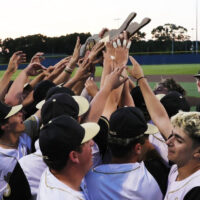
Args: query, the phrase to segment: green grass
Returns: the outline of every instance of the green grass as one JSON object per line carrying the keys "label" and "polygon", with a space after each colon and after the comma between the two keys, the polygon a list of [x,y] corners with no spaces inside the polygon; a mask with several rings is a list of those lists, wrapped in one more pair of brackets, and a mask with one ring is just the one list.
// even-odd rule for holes
{"label": "green grass", "polygon": [[[145,75],[164,75],[183,74],[196,74],[200,69],[200,64],[178,64],[176,65],[144,65],[142,66]],[[187,95],[190,96],[199,97],[199,93],[197,91],[195,81],[193,82],[195,83],[187,82],[180,82],[180,84],[184,87],[187,92]],[[102,67],[96,67],[96,71],[95,75],[96,77],[100,77],[102,73]],[[12,79],[14,80],[20,72],[22,70],[17,70],[17,72],[13,75]],[[155,86],[156,82],[150,82],[150,85],[153,89]],[[0,71],[0,78],[1,78],[4,72],[5,71]],[[72,76],[74,74],[73,72]],[[99,86],[99,83],[98,84]]]}
{"label": "green grass", "polygon": [[[169,64],[171,65],[142,65],[143,70],[145,75],[168,75],[185,74],[196,74],[200,69],[200,64],[178,64],[174,65]],[[96,71],[95,75],[97,76],[101,76],[102,71],[102,67],[96,67]],[[131,67],[130,65],[129,67]]]}
{"label": "green grass", "polygon": [[[145,75],[163,75],[188,74],[196,74],[200,69],[200,64],[177,64],[175,65],[142,65],[143,70]],[[96,67],[95,77],[96,76],[101,76],[102,72],[102,67]],[[21,70],[19,70],[13,75],[13,79],[15,79],[17,75],[18,75]],[[4,71],[0,71],[0,77],[3,75]],[[131,67],[130,65],[129,67]]]}
{"label": "green grass", "polygon": [[142,67],[144,71],[144,74],[149,75],[168,75],[185,74],[196,74],[200,69],[200,64],[177,64],[175,65],[143,65]]}

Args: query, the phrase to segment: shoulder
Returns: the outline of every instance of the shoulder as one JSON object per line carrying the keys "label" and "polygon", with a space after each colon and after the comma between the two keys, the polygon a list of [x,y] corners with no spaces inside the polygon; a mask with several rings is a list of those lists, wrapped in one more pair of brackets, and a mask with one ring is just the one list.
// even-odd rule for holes
{"label": "shoulder", "polygon": [[200,198],[200,186],[198,186],[193,188],[185,195],[185,196],[183,200],[199,200]]}

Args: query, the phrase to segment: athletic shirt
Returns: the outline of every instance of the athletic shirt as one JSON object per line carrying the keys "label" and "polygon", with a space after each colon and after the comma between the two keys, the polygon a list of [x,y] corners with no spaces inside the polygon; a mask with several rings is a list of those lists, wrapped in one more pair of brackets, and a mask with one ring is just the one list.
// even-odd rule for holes
{"label": "athletic shirt", "polygon": [[163,196],[160,188],[158,184],[154,178],[144,165],[144,161],[140,163],[116,164],[109,164],[101,165],[92,169],[86,176],[86,182],[88,190],[89,198],[92,200],[106,200],[110,199],[117,200],[158,200],[162,200]]}
{"label": "athletic shirt", "polygon": [[0,147],[0,200],[4,194],[5,198],[6,197],[10,195],[11,190],[9,184],[8,184],[10,176],[13,171],[14,167],[15,167],[18,160],[22,157],[30,153],[31,149],[31,145],[32,139],[30,139],[36,135],[37,135],[38,130],[39,126],[39,120],[37,116],[34,115],[24,121],[25,129],[25,133],[22,133],[19,138],[19,142],[18,147],[17,149],[7,149]]}
{"label": "athletic shirt", "polygon": [[76,191],[71,188],[57,179],[49,170],[49,168],[47,168],[44,172],[41,178],[37,200],[54,200],[58,199],[63,200],[88,200],[86,188],[84,182],[83,180],[81,187],[82,185],[83,192],[81,191]]}
{"label": "athletic shirt", "polygon": [[32,196],[32,199],[36,199],[37,194],[39,186],[41,175],[42,177],[42,174],[47,167],[47,165],[43,162],[42,155],[42,154],[39,147],[39,141],[38,139],[35,143],[35,146],[36,152],[28,155],[24,157],[19,160],[19,163],[28,181],[30,188]]}
{"label": "athletic shirt", "polygon": [[197,171],[188,177],[183,180],[179,181],[176,181],[176,179],[178,175],[177,165],[173,165],[170,171],[168,179],[168,186],[166,194],[164,200],[190,200],[188,199],[195,200],[199,200],[200,198],[200,170]]}
{"label": "athletic shirt", "polygon": [[164,139],[160,133],[159,131],[158,133],[150,135],[149,136],[149,142],[152,143],[157,151],[161,156],[165,162],[165,163],[168,167],[168,161],[169,163],[168,156],[168,147],[165,140]]}
{"label": "athletic shirt", "polygon": [[10,189],[8,184],[9,178],[18,160],[22,157],[28,154],[31,148],[31,138],[26,134],[22,134],[19,138],[19,140],[18,149],[7,149],[0,147],[0,199],[1,199],[3,195],[8,196],[10,193]]}

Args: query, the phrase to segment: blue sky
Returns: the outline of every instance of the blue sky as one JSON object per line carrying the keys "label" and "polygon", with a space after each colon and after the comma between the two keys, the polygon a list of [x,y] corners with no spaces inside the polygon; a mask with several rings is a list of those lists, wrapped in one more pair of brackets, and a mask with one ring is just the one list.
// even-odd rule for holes
{"label": "blue sky", "polygon": [[200,40],[200,0],[118,0],[113,1],[109,0],[40,0],[0,0],[0,6],[1,10],[0,15],[1,20],[0,29],[0,39],[4,39],[8,37],[16,38],[17,37],[40,33],[49,36],[58,36],[76,32],[83,32],[98,33],[103,27],[107,27],[111,29],[119,27],[123,21],[128,15],[131,12],[136,12],[137,16],[134,20],[140,22],[144,17],[148,17],[152,19],[151,23],[142,29],[142,31],[146,32],[149,39],[150,33],[152,29],[160,25],[164,25],[166,23],[173,23],[177,25],[183,26],[188,29],[188,33],[195,41],[196,35],[196,6],[198,1],[198,40]]}

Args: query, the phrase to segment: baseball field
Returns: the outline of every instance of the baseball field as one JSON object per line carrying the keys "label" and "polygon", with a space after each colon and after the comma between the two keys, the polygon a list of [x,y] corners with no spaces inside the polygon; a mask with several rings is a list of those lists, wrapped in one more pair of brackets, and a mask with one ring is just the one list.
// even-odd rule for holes
{"label": "baseball field", "polygon": [[[187,93],[187,97],[192,107],[192,110],[194,110],[194,106],[198,103],[200,99],[199,100],[200,95],[197,91],[195,78],[192,76],[195,74],[200,70],[200,64],[178,64],[174,65],[144,65],[142,66],[144,73],[147,78],[149,82],[151,87],[153,88],[156,84],[158,82],[163,78],[169,78],[169,77],[173,78],[179,83],[183,86]],[[102,72],[102,67],[96,67],[95,78],[96,81],[98,86],[99,86],[100,77]],[[18,74],[19,74],[21,70],[19,70],[13,75],[12,79],[15,79]],[[4,71],[0,71],[0,77],[3,75]]]}

